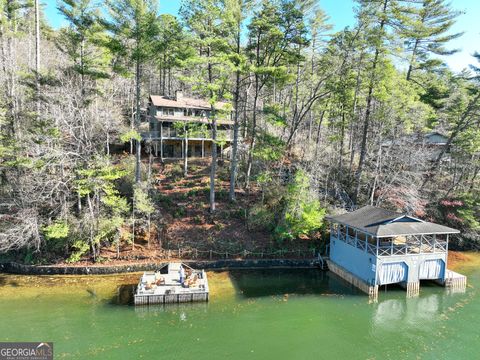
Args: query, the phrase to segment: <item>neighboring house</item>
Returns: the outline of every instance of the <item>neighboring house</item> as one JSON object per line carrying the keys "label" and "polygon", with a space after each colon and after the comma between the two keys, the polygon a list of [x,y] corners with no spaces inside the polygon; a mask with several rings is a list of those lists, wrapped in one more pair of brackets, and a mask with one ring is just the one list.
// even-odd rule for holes
{"label": "neighboring house", "polygon": [[446,146],[448,141],[448,137],[438,132],[431,132],[433,133],[426,134],[424,137],[423,143],[426,145],[431,146]]}
{"label": "neighboring house", "polygon": [[443,285],[452,286],[462,286],[467,282],[465,277],[447,269],[448,247],[449,235],[459,233],[459,231],[445,226],[425,221],[409,215],[371,206],[365,206],[355,211],[336,216],[327,217],[331,225],[330,230],[330,251],[328,263],[329,269],[362,290],[376,298],[379,286],[394,284],[400,284],[407,288],[407,295],[418,295],[420,280],[434,280]]}
{"label": "neighboring house", "polygon": [[445,150],[442,161],[447,162],[451,160],[450,152],[450,148],[445,149],[448,141],[448,137],[438,132],[431,132],[423,136],[411,135],[406,135],[393,140],[387,140],[382,142],[382,148],[391,148],[402,153],[409,158],[413,156],[413,162],[417,161],[416,160],[413,153],[419,153],[419,152],[425,156],[429,162],[435,161],[440,153]]}
{"label": "neighboring house", "polygon": [[438,132],[431,132],[433,133],[426,134],[423,139],[422,143],[425,148],[429,149],[431,155],[430,160],[435,162],[439,155],[443,151],[445,151],[443,158],[443,162],[447,162],[451,160],[450,152],[451,148],[446,148],[448,141],[448,137]]}
{"label": "neighboring house", "polygon": [[[164,96],[150,95],[148,110],[149,131],[142,133],[142,139],[152,141],[156,156],[163,158],[184,158],[186,153],[188,157],[206,157],[211,156],[213,145],[210,114],[211,108],[209,103],[204,100],[184,97],[182,91],[177,91],[174,98]],[[231,143],[233,122],[231,118],[231,112],[228,108],[228,103],[218,102],[214,107],[219,110],[216,117],[217,127],[217,152],[221,156],[224,147],[228,147]]]}

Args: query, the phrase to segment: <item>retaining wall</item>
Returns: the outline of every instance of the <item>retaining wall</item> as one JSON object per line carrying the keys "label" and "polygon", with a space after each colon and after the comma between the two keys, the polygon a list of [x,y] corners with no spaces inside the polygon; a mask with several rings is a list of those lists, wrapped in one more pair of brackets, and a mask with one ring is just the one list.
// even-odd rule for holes
{"label": "retaining wall", "polygon": [[[27,265],[13,262],[0,264],[0,272],[16,274],[35,275],[102,275],[134,272],[153,271],[167,264],[169,261],[154,263],[146,263],[119,265],[79,266],[49,266]],[[318,258],[313,259],[273,259],[251,260],[233,260],[197,261],[181,261],[193,268],[210,270],[235,269],[252,269],[285,268],[313,268],[318,266]]]}

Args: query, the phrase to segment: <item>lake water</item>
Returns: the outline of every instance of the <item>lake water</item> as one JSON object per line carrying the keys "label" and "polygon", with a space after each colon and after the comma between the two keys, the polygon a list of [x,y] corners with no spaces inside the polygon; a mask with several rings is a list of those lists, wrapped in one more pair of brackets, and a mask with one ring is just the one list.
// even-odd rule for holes
{"label": "lake water", "polygon": [[93,277],[32,277],[0,274],[0,341],[54,341],[55,359],[321,359],[480,359],[480,268],[471,266],[458,269],[470,277],[467,292],[460,294],[449,294],[444,288],[431,284],[422,284],[420,297],[406,300],[405,290],[392,288],[380,293],[378,303],[369,305],[367,296],[356,291],[333,274],[314,270],[233,271],[209,274],[211,293],[209,303],[161,306],[145,308],[136,308],[127,304],[132,286],[138,279],[138,274]]}

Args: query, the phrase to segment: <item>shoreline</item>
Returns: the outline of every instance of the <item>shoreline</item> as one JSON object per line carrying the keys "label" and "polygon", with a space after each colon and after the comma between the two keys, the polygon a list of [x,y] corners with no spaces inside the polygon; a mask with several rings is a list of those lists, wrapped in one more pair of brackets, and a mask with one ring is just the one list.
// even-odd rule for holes
{"label": "shoreline", "polygon": [[480,252],[468,251],[462,252],[464,251],[449,251],[447,267],[451,270],[456,271],[463,268],[468,267],[480,266]]}
{"label": "shoreline", "polygon": [[[168,263],[170,261],[162,261],[158,262],[154,262],[134,263],[118,265],[94,265],[90,266],[86,265],[78,266],[42,265],[29,265],[13,262],[9,262],[0,264],[0,273],[16,274],[21,275],[102,275],[119,274],[149,271],[153,271]],[[317,257],[308,259],[269,259],[251,260],[247,259],[233,260],[198,260],[177,260],[193,268],[209,270],[257,269],[306,268],[315,268],[319,266]]]}
{"label": "shoreline", "polygon": [[[10,262],[0,263],[0,273],[23,275],[101,275],[124,274],[147,271],[152,271],[166,264],[170,261],[166,260],[157,261],[147,260],[145,261],[108,264],[86,264],[84,263],[76,265],[59,264],[45,265],[30,265],[14,262]],[[296,259],[291,259],[235,259],[203,260],[171,259],[171,261],[178,261],[182,262],[194,268],[209,270],[257,269],[308,268],[319,268],[318,258]],[[472,266],[480,266],[480,253],[474,252],[449,251],[447,267],[452,270],[456,270]]]}

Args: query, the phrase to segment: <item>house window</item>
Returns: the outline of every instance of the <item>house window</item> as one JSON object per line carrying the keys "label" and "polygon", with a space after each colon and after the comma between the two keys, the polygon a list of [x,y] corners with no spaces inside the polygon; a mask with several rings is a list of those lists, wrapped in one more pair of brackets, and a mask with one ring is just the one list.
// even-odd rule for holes
{"label": "house window", "polygon": [[163,115],[166,116],[166,115],[170,116],[174,116],[174,109],[172,108],[163,108]]}

